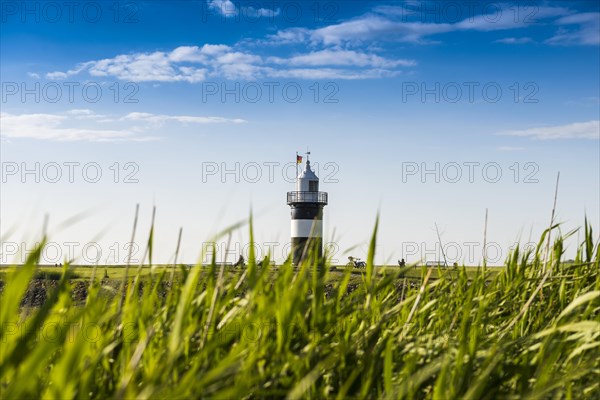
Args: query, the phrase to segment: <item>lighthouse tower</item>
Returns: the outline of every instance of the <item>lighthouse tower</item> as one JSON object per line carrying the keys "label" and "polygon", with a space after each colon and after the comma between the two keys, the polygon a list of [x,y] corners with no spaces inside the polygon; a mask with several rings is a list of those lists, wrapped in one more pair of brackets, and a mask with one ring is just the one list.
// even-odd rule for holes
{"label": "lighthouse tower", "polygon": [[328,204],[328,196],[327,192],[319,192],[319,179],[311,169],[310,162],[307,157],[304,170],[298,176],[296,182],[296,190],[287,193],[287,203],[291,208],[291,236],[293,263],[297,266],[305,258],[307,257],[312,249],[316,248],[320,258],[322,255],[322,236],[323,228],[322,224],[323,210],[324,206]]}

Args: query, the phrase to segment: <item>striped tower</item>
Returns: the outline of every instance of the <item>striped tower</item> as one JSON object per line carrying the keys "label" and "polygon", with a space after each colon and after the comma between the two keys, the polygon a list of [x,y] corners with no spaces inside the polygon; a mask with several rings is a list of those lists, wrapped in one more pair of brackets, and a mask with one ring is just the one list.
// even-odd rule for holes
{"label": "striped tower", "polygon": [[293,260],[293,264],[298,265],[307,256],[312,247],[310,246],[316,246],[320,258],[322,255],[322,235],[323,229],[322,222],[323,210],[324,206],[328,204],[328,196],[327,192],[319,192],[319,179],[311,169],[309,160],[307,159],[304,170],[298,175],[296,183],[296,190],[287,193],[287,203],[291,208],[291,237]]}

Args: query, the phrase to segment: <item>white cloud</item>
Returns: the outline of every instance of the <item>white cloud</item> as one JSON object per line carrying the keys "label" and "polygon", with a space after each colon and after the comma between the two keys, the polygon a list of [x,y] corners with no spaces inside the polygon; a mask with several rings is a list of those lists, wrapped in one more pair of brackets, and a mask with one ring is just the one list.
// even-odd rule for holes
{"label": "white cloud", "polygon": [[28,72],[27,75],[32,78],[35,79],[40,79],[40,75],[38,73]]}
{"label": "white cloud", "polygon": [[67,78],[68,76],[66,73],[58,71],[54,72],[51,72],[46,74],[46,78],[52,80],[62,80]]}
{"label": "white cloud", "polygon": [[77,120],[94,120],[98,122],[112,122],[111,118],[104,115],[94,113],[92,110],[86,109],[73,109],[64,113]]}
{"label": "white cloud", "polygon": [[251,19],[255,19],[259,17],[272,18],[276,17],[280,14],[280,10],[278,8],[276,9],[261,8],[257,9],[253,7],[245,7],[242,12],[245,13],[246,18]]}
{"label": "white cloud", "polygon": [[393,60],[387,59],[374,54],[363,53],[351,50],[333,50],[327,49],[306,54],[302,54],[286,58],[273,57],[268,60],[278,64],[284,64],[294,66],[342,66],[363,67],[386,68],[394,68],[402,66],[407,67],[417,65],[414,60],[399,59]]}
{"label": "white cloud", "polygon": [[265,59],[259,55],[233,49],[229,46],[206,44],[202,47],[194,46],[184,46],[178,47],[169,52],[158,51],[150,53],[139,53],[127,55],[118,55],[113,58],[92,61],[79,65],[76,69],[78,73],[87,70],[91,76],[113,76],[121,80],[137,82],[182,82],[195,83],[212,79],[237,79],[252,80],[264,78],[276,78],[287,77],[303,79],[367,79],[394,76],[398,74],[397,68],[414,66],[417,62],[406,59],[390,59],[374,54],[351,50],[329,49],[294,55],[288,58],[278,57],[270,57]]}
{"label": "white cloud", "polygon": [[[153,135],[151,131],[159,128],[168,122],[173,122],[181,125],[227,123],[242,123],[247,121],[240,119],[231,119],[210,116],[164,115],[145,113],[130,113],[121,117],[108,117],[99,115],[90,110],[80,109],[74,109],[61,114],[47,114],[43,113],[31,114],[19,114],[1,113],[0,128],[0,135],[4,138],[21,138],[57,141],[77,141],[100,142],[131,141],[146,141],[159,139],[156,133]],[[81,121],[88,118],[96,118],[94,128],[89,128],[89,121]],[[104,129],[96,127],[98,123],[111,126]]]}
{"label": "white cloud", "polygon": [[67,114],[74,115],[89,115],[93,114],[93,111],[88,109],[74,109],[67,111]]}
{"label": "white cloud", "polygon": [[171,82],[183,81],[192,82],[198,82],[205,79],[207,71],[205,68],[197,68],[186,66],[179,66],[170,60],[168,53],[158,51],[151,53],[140,53],[129,55],[119,55],[113,58],[94,61],[86,63],[86,68],[90,75],[98,77],[113,76],[125,81],[142,82],[148,81]]}
{"label": "white cloud", "polygon": [[387,78],[396,76],[400,74],[400,72],[381,69],[357,70],[356,71],[331,68],[320,68],[316,69],[312,68],[291,68],[293,69],[275,70],[271,73],[272,77],[280,78],[295,79],[336,79],[351,80],[368,79]]}
{"label": "white cloud", "polygon": [[521,44],[534,43],[533,39],[526,37],[514,38],[516,37],[507,37],[509,38],[505,38],[499,39],[494,41],[494,43],[513,44]]}
{"label": "white cloud", "polygon": [[70,76],[78,74],[82,71],[88,68],[89,64],[90,63],[83,63],[78,65],[77,65],[75,69],[69,70],[65,72],[55,71],[57,72],[50,72],[46,74],[46,78],[52,80],[63,80],[69,77]]}
{"label": "white cloud", "polygon": [[233,2],[229,0],[207,0],[207,3],[210,9],[212,9],[216,11],[222,15],[230,17],[237,15],[239,11]]}
{"label": "white cloud", "polygon": [[232,64],[229,63],[215,66],[215,70],[211,76],[218,78],[223,78],[233,80],[241,79],[242,80],[254,80],[262,78],[266,76],[271,76],[272,69],[267,67],[263,67],[250,64],[246,64],[242,63],[238,64]]}
{"label": "white cloud", "polygon": [[541,21],[558,17],[569,14],[571,10],[561,7],[554,7],[538,6],[528,9],[524,6],[518,9],[513,5],[506,3],[498,3],[493,6],[487,8],[488,13],[478,15],[472,18],[466,18],[452,26],[461,30],[492,31],[522,28],[541,23]]}
{"label": "white cloud", "polygon": [[70,119],[67,115],[45,114],[25,114],[17,115],[6,113],[1,113],[0,135],[5,138],[22,138],[46,140],[59,141],[113,141],[150,140],[153,138],[142,136],[136,136],[134,132],[126,129],[93,129],[82,127],[69,126]]}
{"label": "white cloud", "polygon": [[233,51],[232,47],[225,45],[218,45],[206,44],[201,47],[195,46],[180,46],[171,51],[168,55],[168,60],[174,62],[206,63],[208,63],[211,58],[222,56]]}
{"label": "white cloud", "polygon": [[[376,6],[372,11],[357,18],[313,30],[302,28],[289,28],[268,36],[266,41],[259,41],[259,43],[279,44],[302,43],[310,42],[314,46],[320,44],[327,46],[360,46],[369,44],[374,41],[406,42],[420,44],[436,43],[429,37],[440,34],[461,31],[487,32],[527,28],[549,22],[554,22],[560,25],[579,25],[580,29],[574,32],[562,31],[546,43],[555,44],[597,44],[599,32],[598,25],[598,13],[573,14],[572,10],[563,7],[545,6],[537,6],[529,10],[524,9],[515,14],[515,7],[505,3],[495,3],[493,7],[486,8],[487,14],[470,15],[474,11],[464,12],[464,18],[456,22],[429,22],[422,11],[409,9],[410,4],[402,6]],[[526,43],[522,38],[511,41],[509,37],[504,43]]]}
{"label": "white cloud", "polygon": [[310,37],[313,42],[319,42],[325,45],[340,45],[345,43],[352,44],[364,44],[374,40],[387,40],[403,42],[418,42],[422,41],[424,36],[451,31],[453,29],[451,24],[443,24],[395,21],[383,16],[372,15],[368,15],[357,19],[317,29],[310,32]]}
{"label": "white cloud", "polygon": [[120,120],[125,121],[139,121],[162,126],[165,122],[172,121],[178,122],[184,124],[203,124],[226,123],[233,123],[238,124],[248,122],[243,119],[231,119],[220,117],[208,116],[210,117],[199,116],[173,115],[166,115],[137,112],[133,112],[121,117]]}
{"label": "white cloud", "polygon": [[500,132],[498,135],[529,137],[542,140],[561,139],[577,139],[600,140],[600,120],[593,120],[586,122],[581,122],[557,126],[548,126],[538,127],[521,130],[515,130]]}
{"label": "white cloud", "polygon": [[[546,41],[546,43],[554,45],[600,45],[600,13],[578,13],[558,19],[555,23],[561,26],[557,33],[551,38]],[[567,29],[566,26],[573,26],[574,24],[576,28]]]}
{"label": "white cloud", "polygon": [[215,59],[216,64],[258,64],[262,63],[262,59],[260,56],[239,52],[230,52],[217,56]]}
{"label": "white cloud", "polygon": [[281,14],[279,9],[256,8],[251,6],[243,6],[239,8],[230,0],[207,0],[207,4],[209,8],[228,18],[232,18],[242,14],[249,19],[253,19],[261,17],[267,17],[271,18]]}
{"label": "white cloud", "polygon": [[[222,44],[205,44],[201,46],[181,46],[169,51],[157,51],[146,53],[122,54],[114,57],[78,64],[75,68],[65,72],[55,71],[47,74],[48,79],[65,79],[70,76],[86,72],[93,77],[114,77],[120,80],[136,82],[178,82],[197,83],[212,79],[249,80],[283,77],[292,77],[302,79],[374,79],[400,75],[400,69],[415,66],[417,62],[411,59],[387,58],[380,54],[379,42],[390,41],[420,43],[432,43],[430,37],[439,34],[458,31],[486,31],[507,30],[527,27],[540,22],[554,22],[562,27],[574,25],[580,28],[575,31],[562,31],[545,43],[558,44],[591,44],[599,42],[598,13],[567,14],[572,12],[566,8],[541,6],[537,8],[533,18],[529,15],[521,15],[518,19],[507,4],[499,3],[492,13],[464,18],[456,23],[434,23],[398,18],[404,8],[396,6],[375,7],[373,11],[354,19],[316,29],[292,28],[281,30],[263,40],[243,40],[234,47]],[[312,51],[288,56],[264,56],[248,49],[251,44],[260,51],[264,44],[288,45],[301,44],[305,47],[307,42]],[[241,12],[231,0],[208,0],[208,6],[226,12]],[[496,40],[496,43],[523,44],[534,42],[530,37],[507,37]],[[362,50],[352,49],[352,46],[362,46]]]}
{"label": "white cloud", "polygon": [[359,46],[369,44],[374,40],[401,42],[420,43],[430,43],[425,37],[437,34],[467,29],[467,26],[463,27],[457,24],[439,23],[410,22],[393,19],[393,16],[385,15],[368,14],[355,19],[312,30],[293,28],[280,31],[267,37],[271,44],[277,44],[300,43],[308,41],[314,45],[321,44],[328,46],[350,45]]}
{"label": "white cloud", "polygon": [[311,33],[311,29],[294,27],[281,30],[276,33],[271,35],[267,35],[267,39],[265,40],[258,41],[258,43],[263,44],[272,44],[283,45],[287,44],[300,43],[309,41]]}

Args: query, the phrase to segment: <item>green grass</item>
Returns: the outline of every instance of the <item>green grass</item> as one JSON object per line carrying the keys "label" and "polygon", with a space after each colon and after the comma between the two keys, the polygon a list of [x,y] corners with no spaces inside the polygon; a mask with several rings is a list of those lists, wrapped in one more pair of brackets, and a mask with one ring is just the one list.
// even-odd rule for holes
{"label": "green grass", "polygon": [[[93,274],[96,281],[100,281],[104,279],[105,269],[109,280],[121,280],[125,278],[126,266],[117,266],[103,265],[98,267],[90,266],[69,266],[70,279],[79,279],[90,280]],[[40,266],[35,269],[38,271],[34,279],[53,279],[57,275],[62,276],[61,267],[44,266]],[[152,274],[160,274],[165,270],[170,272],[170,267],[160,266],[144,266],[139,269],[139,276],[148,276]],[[6,280],[11,273],[23,266],[17,266],[7,267],[9,266],[0,268],[0,280]],[[180,273],[181,266],[178,266],[175,272]],[[137,265],[135,268],[137,273]]]}
{"label": "green grass", "polygon": [[[95,273],[95,280],[100,281],[105,278],[105,270],[109,280],[121,280],[125,278],[127,267],[122,265],[104,265],[92,266],[70,265],[68,279],[76,279],[89,280]],[[465,266],[458,269],[452,267],[446,268],[433,268],[431,279],[437,279],[441,277],[450,277],[458,275],[459,271],[464,271],[470,279],[476,276],[482,267]],[[58,280],[62,275],[61,268],[53,266],[37,266],[35,279],[45,279]],[[164,270],[168,275],[174,266],[158,265],[144,265],[140,268],[135,267],[140,276],[160,275]],[[330,266],[329,280],[334,282],[343,278],[347,269],[344,265]],[[422,279],[423,273],[422,266],[415,266],[403,270],[402,277],[413,279]],[[22,266],[5,266],[0,268],[0,281],[5,281],[9,275]],[[400,267],[376,265],[375,268],[378,275],[400,271]],[[230,267],[225,267],[225,275],[236,274],[241,269]],[[489,277],[495,276],[503,267],[495,267],[488,270]],[[284,266],[280,265],[270,266],[270,274],[276,274],[278,270]],[[361,275],[365,273],[364,269],[352,268],[352,275]],[[181,269],[188,265],[176,265],[174,269],[177,276],[181,276]],[[206,266],[194,266],[210,271],[210,265]]]}
{"label": "green grass", "polygon": [[[600,393],[600,252],[586,220],[583,240],[573,264],[562,263],[564,237],[556,236],[548,248],[546,231],[533,257],[516,249],[502,269],[455,270],[380,268],[373,264],[376,235],[375,228],[365,271],[331,271],[325,261],[312,256],[297,269],[287,263],[275,269],[257,264],[251,254],[247,268],[227,272],[215,265],[180,270],[172,286],[170,269],[131,268],[115,275],[122,283],[121,289],[103,288],[98,278],[104,274],[104,269],[87,269],[89,276],[78,268],[72,271],[90,283],[85,305],[75,305],[70,295],[68,266],[63,267],[65,275],[40,308],[26,311],[18,306],[38,268],[39,249],[20,267],[5,272],[1,303],[0,385],[2,398],[278,398],[429,398],[433,399],[526,398],[597,398]],[[152,231],[149,240],[149,258],[152,254]]]}

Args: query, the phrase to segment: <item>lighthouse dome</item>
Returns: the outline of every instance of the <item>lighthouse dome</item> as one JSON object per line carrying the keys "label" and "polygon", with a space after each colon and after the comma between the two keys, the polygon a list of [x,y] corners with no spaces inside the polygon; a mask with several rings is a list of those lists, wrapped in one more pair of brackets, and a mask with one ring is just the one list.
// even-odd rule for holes
{"label": "lighthouse dome", "polygon": [[297,179],[296,190],[301,191],[318,192],[318,185],[319,179],[316,175],[312,170],[310,166],[310,161],[307,160],[306,162],[304,171],[301,172]]}
{"label": "lighthouse dome", "polygon": [[316,175],[312,170],[310,166],[310,162],[308,159],[305,164],[305,168],[300,174],[297,179],[302,179],[317,180],[318,182],[318,178]]}

